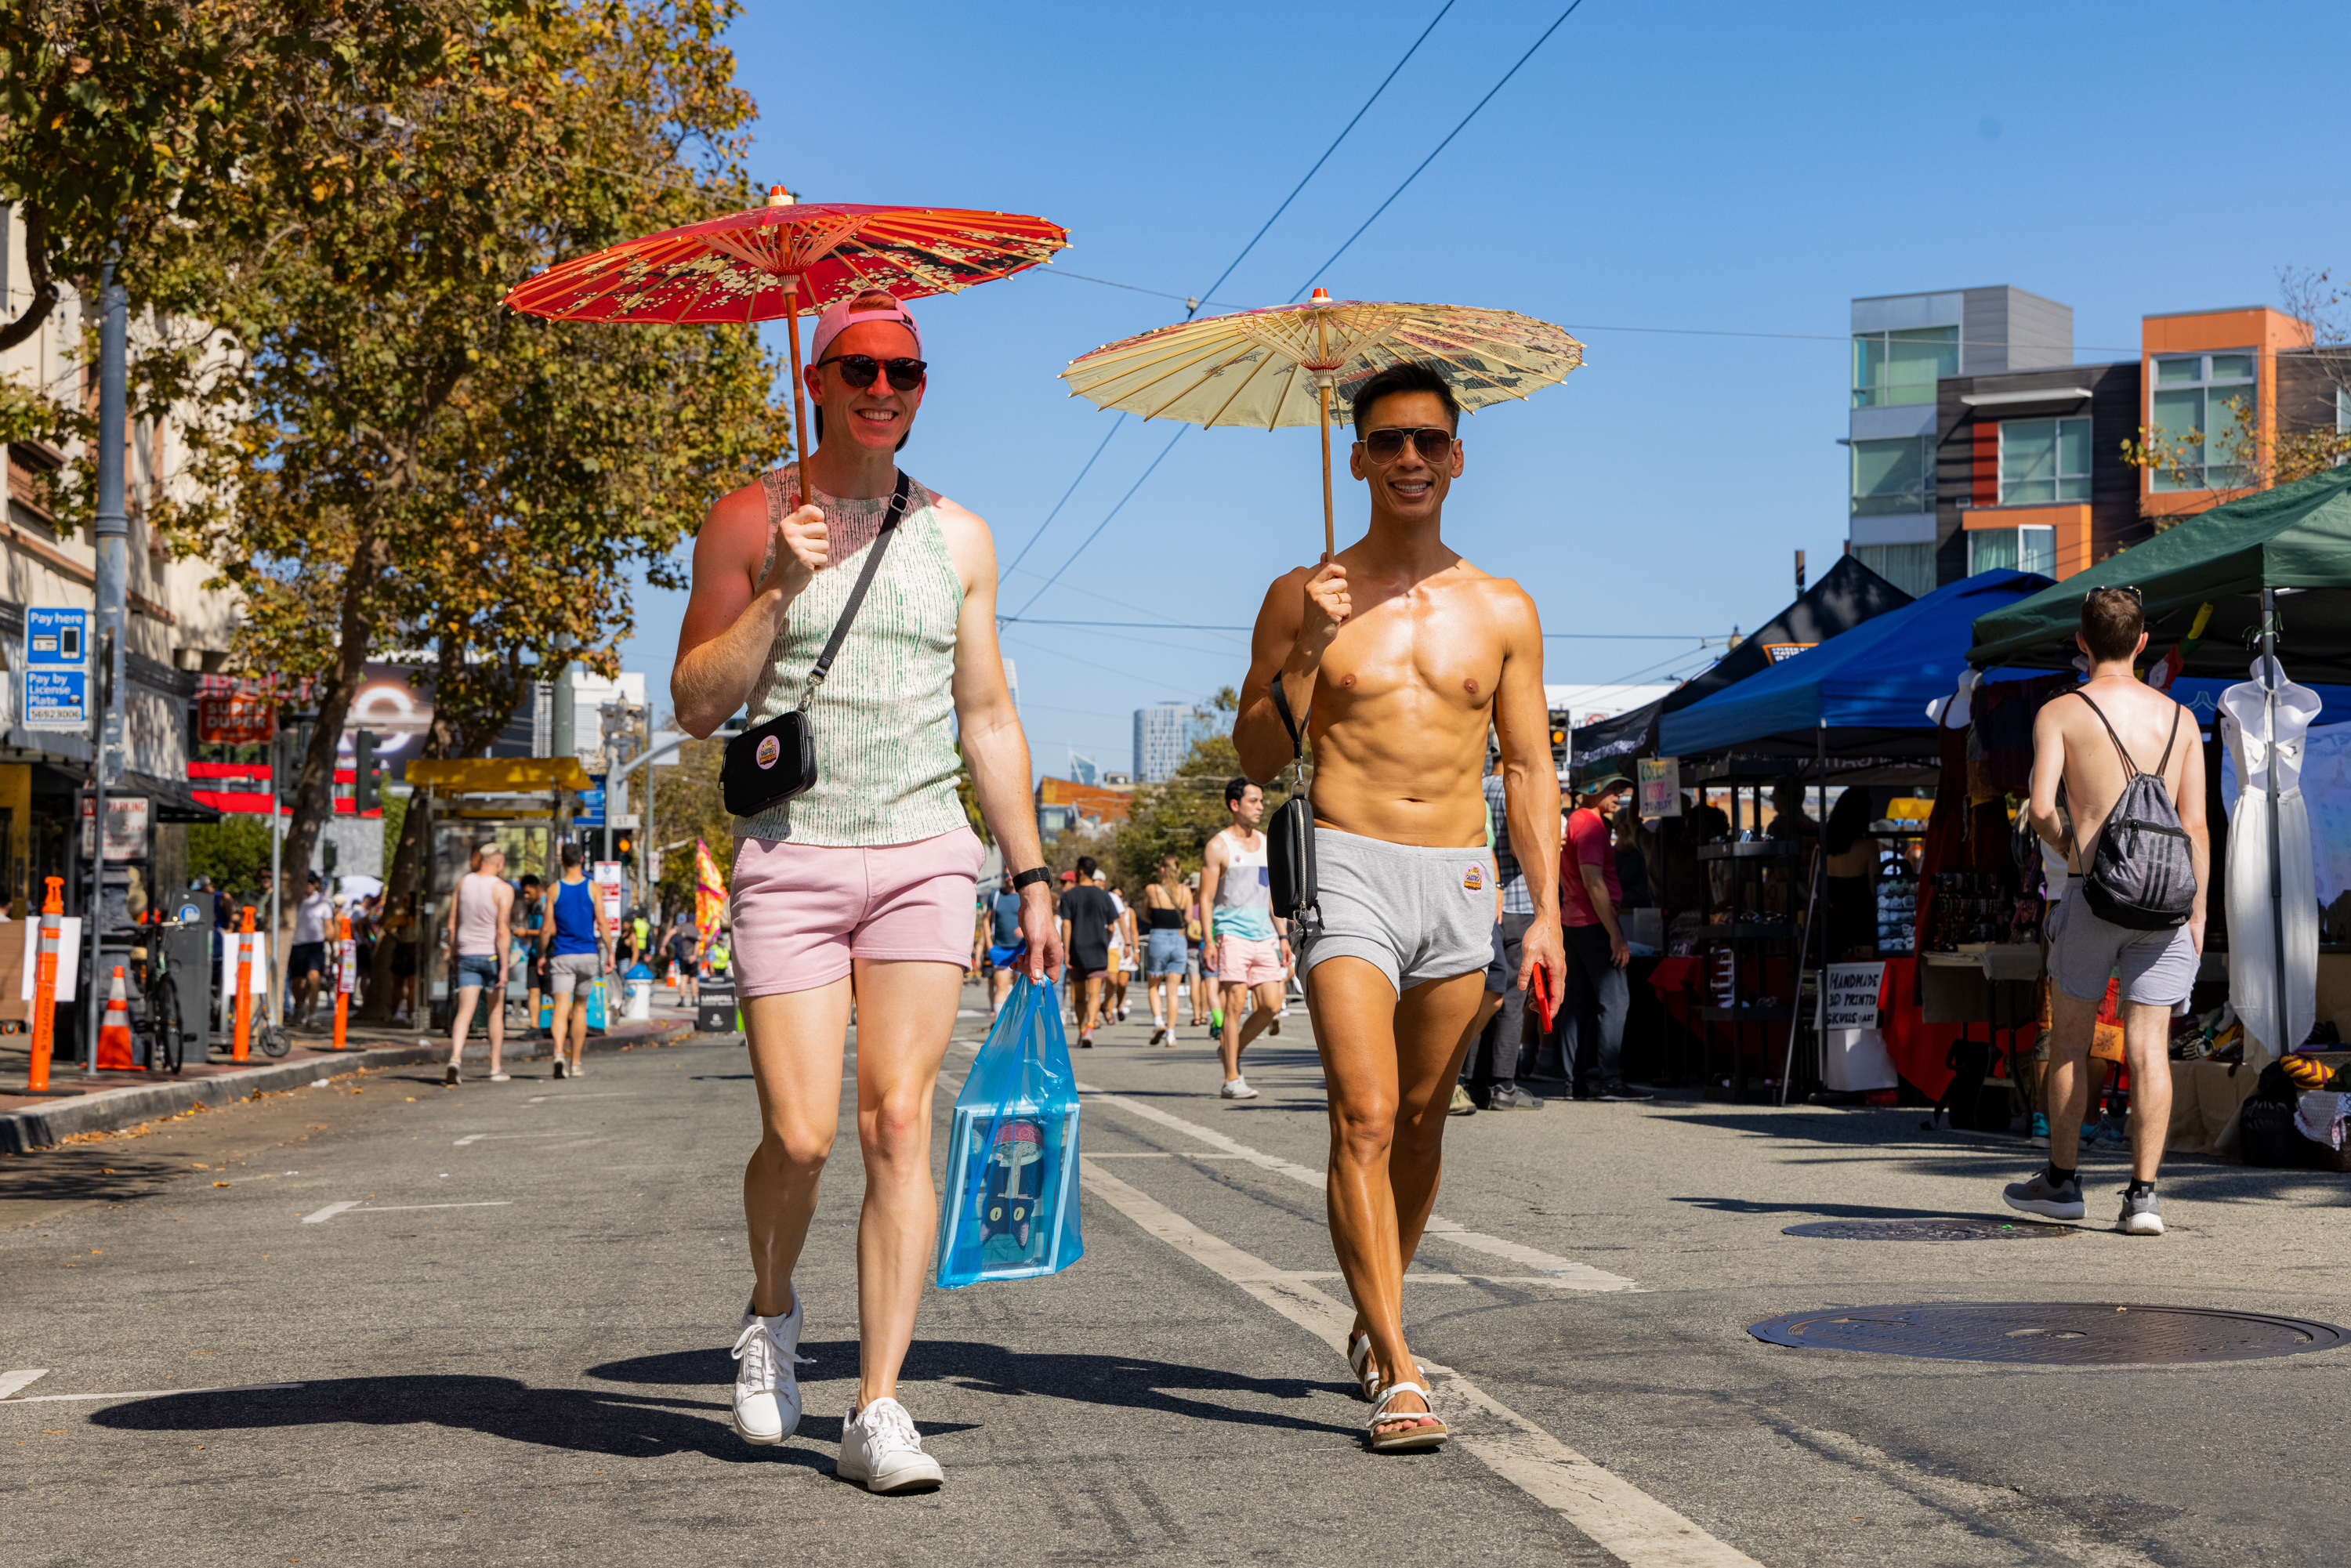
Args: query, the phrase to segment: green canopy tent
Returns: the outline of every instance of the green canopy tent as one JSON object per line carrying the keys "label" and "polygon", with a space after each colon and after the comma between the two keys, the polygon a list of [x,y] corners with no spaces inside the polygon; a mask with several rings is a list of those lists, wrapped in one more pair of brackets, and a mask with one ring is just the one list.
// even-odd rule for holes
{"label": "green canopy tent", "polygon": [[[2184,640],[2205,605],[2211,611],[2200,641],[2184,655],[2182,674],[2235,677],[2251,664],[2255,649],[2266,660],[2283,648],[2301,683],[2351,682],[2351,468],[2338,468],[2210,509],[2022,601],[1976,620],[1970,662],[1980,668],[1996,664],[2064,668],[2074,661],[2082,599],[2090,589],[2105,586],[2135,586],[2142,597],[2153,655]],[[2287,982],[2276,772],[2267,772],[2269,879],[2275,986],[2281,1018],[2285,1014]],[[2266,739],[2275,737],[2275,690],[2268,687]],[[2280,1055],[2301,1041],[2262,1041]]]}
{"label": "green canopy tent", "polygon": [[[2083,595],[2095,586],[2136,586],[2144,600],[2152,656],[2183,639],[2203,603],[2214,608],[2202,639],[2187,658],[2183,674],[2242,679],[2262,634],[2262,591],[2351,589],[2351,466],[2244,497],[2192,517],[2041,592],[1979,618],[1969,661],[1979,667],[2004,664],[2057,669],[2071,665]],[[2351,683],[2351,594],[2317,593],[2283,606],[2275,634],[2296,680],[2310,685]]]}

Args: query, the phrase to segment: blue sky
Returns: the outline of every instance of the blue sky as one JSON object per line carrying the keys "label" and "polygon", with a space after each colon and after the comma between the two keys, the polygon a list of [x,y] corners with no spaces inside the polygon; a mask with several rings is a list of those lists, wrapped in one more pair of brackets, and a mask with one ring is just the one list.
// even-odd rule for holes
{"label": "blue sky", "polygon": [[[1789,598],[1793,549],[1823,571],[1844,541],[1849,297],[2011,283],[2074,306],[2078,361],[2136,358],[2141,314],[2276,301],[2281,266],[2351,267],[2334,177],[2340,111],[2300,61],[2340,57],[2351,16],[2340,4],[2209,5],[1755,5],[1587,0],[1336,265],[1316,270],[1565,8],[1566,0],[1459,0],[1281,219],[1214,296],[1234,308],[1279,303],[1311,282],[1338,295],[1511,308],[1570,327],[1588,360],[1563,385],[1464,422],[1468,466],[1448,501],[1447,537],[1476,564],[1524,584],[1551,632],[1549,681],[1660,679],[1702,664],[1696,639],[1756,625]],[[1056,373],[1077,353],[1182,317],[1181,297],[1209,287],[1444,3],[979,7],[914,0],[886,11],[755,4],[733,30],[740,77],[762,110],[753,174],[816,199],[968,206],[1040,214],[1068,227],[1073,243],[1052,267],[917,306],[934,375],[905,466],[990,521],[1006,562],[1005,607],[1040,618],[1126,622],[1119,629],[1006,628],[1038,768],[1060,773],[1071,749],[1124,769],[1136,706],[1205,695],[1245,673],[1245,634],[1168,629],[1170,623],[1247,624],[1271,577],[1320,551],[1320,471],[1312,429],[1188,433],[1087,549],[1071,558],[1178,429],[1128,420],[1042,534],[1113,416],[1066,396]],[[642,590],[626,656],[664,706],[683,595]],[[1341,473],[1339,537],[1360,532],[1365,502]]]}

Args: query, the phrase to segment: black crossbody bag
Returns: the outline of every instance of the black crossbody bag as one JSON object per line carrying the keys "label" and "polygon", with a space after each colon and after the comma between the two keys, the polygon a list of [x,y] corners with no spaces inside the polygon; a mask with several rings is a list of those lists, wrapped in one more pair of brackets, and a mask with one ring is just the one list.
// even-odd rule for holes
{"label": "black crossbody bag", "polygon": [[818,770],[808,709],[840,651],[907,505],[911,480],[902,470],[880,529],[828,642],[808,674],[798,706],[737,736],[726,747],[720,775],[724,803],[729,814],[746,818],[806,793],[818,781]]}
{"label": "black crossbody bag", "polygon": [[1310,913],[1320,921],[1313,818],[1311,804],[1302,787],[1302,730],[1291,715],[1282,680],[1277,671],[1272,685],[1272,700],[1293,744],[1291,791],[1268,822],[1270,895],[1275,914],[1293,920]]}

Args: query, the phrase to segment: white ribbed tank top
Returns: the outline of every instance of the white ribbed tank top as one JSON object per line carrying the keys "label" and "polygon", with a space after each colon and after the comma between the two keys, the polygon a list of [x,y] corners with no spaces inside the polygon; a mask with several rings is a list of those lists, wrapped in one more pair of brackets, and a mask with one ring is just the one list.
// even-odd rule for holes
{"label": "white ribbed tank top", "polygon": [[[840,653],[810,708],[819,780],[807,794],[734,822],[735,836],[833,846],[873,846],[914,842],[967,825],[956,789],[957,761],[951,731],[954,653],[963,591],[935,513],[937,496],[917,482],[910,485],[908,507]],[[828,641],[880,528],[889,498],[838,498],[817,492],[813,497],[828,519],[831,561],[790,604],[749,707],[754,727],[784,713],[797,703],[808,672]],[[771,538],[775,521],[801,504],[797,463],[763,476]]]}

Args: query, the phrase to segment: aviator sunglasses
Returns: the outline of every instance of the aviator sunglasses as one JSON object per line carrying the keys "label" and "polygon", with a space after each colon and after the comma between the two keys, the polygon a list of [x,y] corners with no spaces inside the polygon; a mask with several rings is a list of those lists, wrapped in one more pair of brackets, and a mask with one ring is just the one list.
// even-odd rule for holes
{"label": "aviator sunglasses", "polygon": [[1451,432],[1442,427],[1422,427],[1415,429],[1387,428],[1375,429],[1362,438],[1360,444],[1372,462],[1383,465],[1393,463],[1401,455],[1406,440],[1410,439],[1424,460],[1430,463],[1440,462],[1449,455],[1455,439]]}
{"label": "aviator sunglasses", "polygon": [[879,374],[886,373],[891,389],[901,392],[913,390],[923,382],[927,368],[925,360],[904,357],[881,360],[870,355],[853,353],[829,357],[817,362],[816,369],[827,364],[839,364],[844,383],[860,391],[872,387]]}

